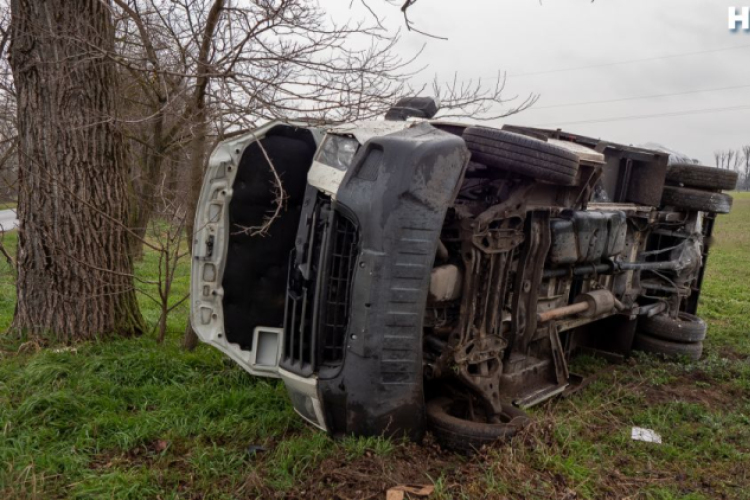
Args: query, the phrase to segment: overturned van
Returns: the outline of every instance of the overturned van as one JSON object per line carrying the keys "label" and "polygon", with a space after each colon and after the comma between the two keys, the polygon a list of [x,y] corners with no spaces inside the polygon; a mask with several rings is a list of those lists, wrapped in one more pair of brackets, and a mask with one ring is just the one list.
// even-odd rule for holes
{"label": "overturned van", "polygon": [[582,351],[625,357],[633,348],[670,356],[700,357],[707,325],[695,315],[715,216],[730,211],[732,198],[720,191],[735,188],[736,173],[692,164],[668,165],[668,155],[557,131],[505,126],[502,130],[430,121],[437,108],[430,99],[405,99],[382,121],[363,122],[323,129],[295,123],[270,123],[249,134],[220,144],[210,158],[196,216],[191,291],[191,321],[201,340],[223,351],[252,375],[281,378],[300,417],[333,435],[405,435],[417,441],[429,428],[445,446],[466,451],[514,433],[528,421],[523,409],[575,388],[580,380],[567,368],[570,357]]}

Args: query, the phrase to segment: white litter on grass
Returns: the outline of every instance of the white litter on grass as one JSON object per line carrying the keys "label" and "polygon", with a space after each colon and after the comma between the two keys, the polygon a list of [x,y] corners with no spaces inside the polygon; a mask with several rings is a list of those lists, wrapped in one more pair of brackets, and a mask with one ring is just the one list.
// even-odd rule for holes
{"label": "white litter on grass", "polygon": [[660,435],[653,430],[637,427],[633,427],[631,432],[631,436],[632,440],[662,444],[662,439]]}
{"label": "white litter on grass", "polygon": [[68,352],[73,353],[77,353],[77,349],[74,347],[60,347],[62,348],[58,348],[52,349],[53,354],[54,353],[63,353]]}

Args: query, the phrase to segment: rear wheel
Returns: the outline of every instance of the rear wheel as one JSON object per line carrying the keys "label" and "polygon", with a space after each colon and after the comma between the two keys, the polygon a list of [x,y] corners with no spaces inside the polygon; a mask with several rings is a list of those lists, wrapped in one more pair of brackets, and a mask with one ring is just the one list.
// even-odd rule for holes
{"label": "rear wheel", "polygon": [[530,422],[528,415],[521,410],[509,405],[503,405],[501,414],[489,419],[480,411],[474,412],[468,401],[457,401],[447,397],[442,397],[430,401],[427,405],[427,415],[431,430],[440,444],[447,449],[469,454],[478,450],[482,447],[503,439],[509,439]]}
{"label": "rear wheel", "polygon": [[654,354],[660,354],[669,357],[678,357],[682,356],[694,360],[699,360],[702,354],[703,346],[703,342],[685,343],[675,342],[664,340],[642,333],[636,333],[633,345],[633,349]]}
{"label": "rear wheel", "polygon": [[661,314],[649,318],[645,317],[639,319],[638,328],[643,332],[661,339],[677,342],[688,343],[701,342],[706,338],[707,326],[705,322],[696,316],[686,313],[680,312],[677,319],[673,318],[666,314]]}
{"label": "rear wheel", "polygon": [[732,197],[724,193],[712,192],[689,188],[669,186],[665,186],[662,195],[662,205],[674,207],[680,209],[718,213],[725,214],[730,212],[732,204]]}
{"label": "rear wheel", "polygon": [[469,127],[463,132],[463,137],[472,155],[473,161],[484,164],[491,168],[507,171],[539,180],[566,185],[572,185],[576,183],[579,164],[578,157],[573,153],[563,148],[542,141],[538,139],[501,130],[479,127]]}
{"label": "rear wheel", "polygon": [[734,171],[692,164],[679,163],[671,165],[668,169],[666,177],[667,181],[681,184],[685,186],[713,190],[731,190],[735,189],[738,179],[738,173]]}

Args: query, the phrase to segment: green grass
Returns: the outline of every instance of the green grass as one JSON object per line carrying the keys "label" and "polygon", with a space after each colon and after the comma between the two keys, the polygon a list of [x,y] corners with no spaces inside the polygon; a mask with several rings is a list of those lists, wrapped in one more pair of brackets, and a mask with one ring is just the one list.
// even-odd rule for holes
{"label": "green grass", "polygon": [[[251,377],[206,345],[189,354],[178,347],[187,312],[182,305],[170,319],[167,341],[159,346],[151,333],[139,339],[42,347],[5,336],[0,342],[0,498],[282,498],[289,495],[298,498],[384,498],[383,488],[401,483],[435,484],[433,499],[464,498],[531,498],[750,499],[750,195],[737,193],[733,213],[719,220],[699,313],[711,323],[705,358],[698,363],[665,362],[642,354],[608,372],[573,398],[552,400],[533,411],[536,422],[526,435],[469,460],[439,451],[428,438],[424,447],[382,439],[350,438],[337,442],[303,424],[291,409],[283,384]],[[15,304],[11,269],[4,263],[0,268],[0,329],[9,326]],[[630,430],[634,424],[660,432],[665,443],[657,445],[631,441]],[[153,275],[158,263],[155,255],[147,253],[137,270],[143,276]],[[175,301],[188,289],[189,278],[186,265],[177,273]],[[158,319],[158,307],[144,298],[142,304],[145,318],[153,325]],[[602,367],[598,359],[577,359],[577,366],[590,372]],[[2,243],[13,251],[16,237],[8,233]],[[267,451],[250,455],[249,445],[262,445]]]}

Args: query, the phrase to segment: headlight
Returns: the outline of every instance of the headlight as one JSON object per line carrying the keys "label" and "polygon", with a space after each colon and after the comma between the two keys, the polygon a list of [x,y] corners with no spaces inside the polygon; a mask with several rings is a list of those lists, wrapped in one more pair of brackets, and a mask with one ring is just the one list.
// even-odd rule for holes
{"label": "headlight", "polygon": [[359,147],[357,140],[351,137],[336,135],[328,135],[325,140],[317,156],[316,160],[324,164],[342,171],[346,171]]}

